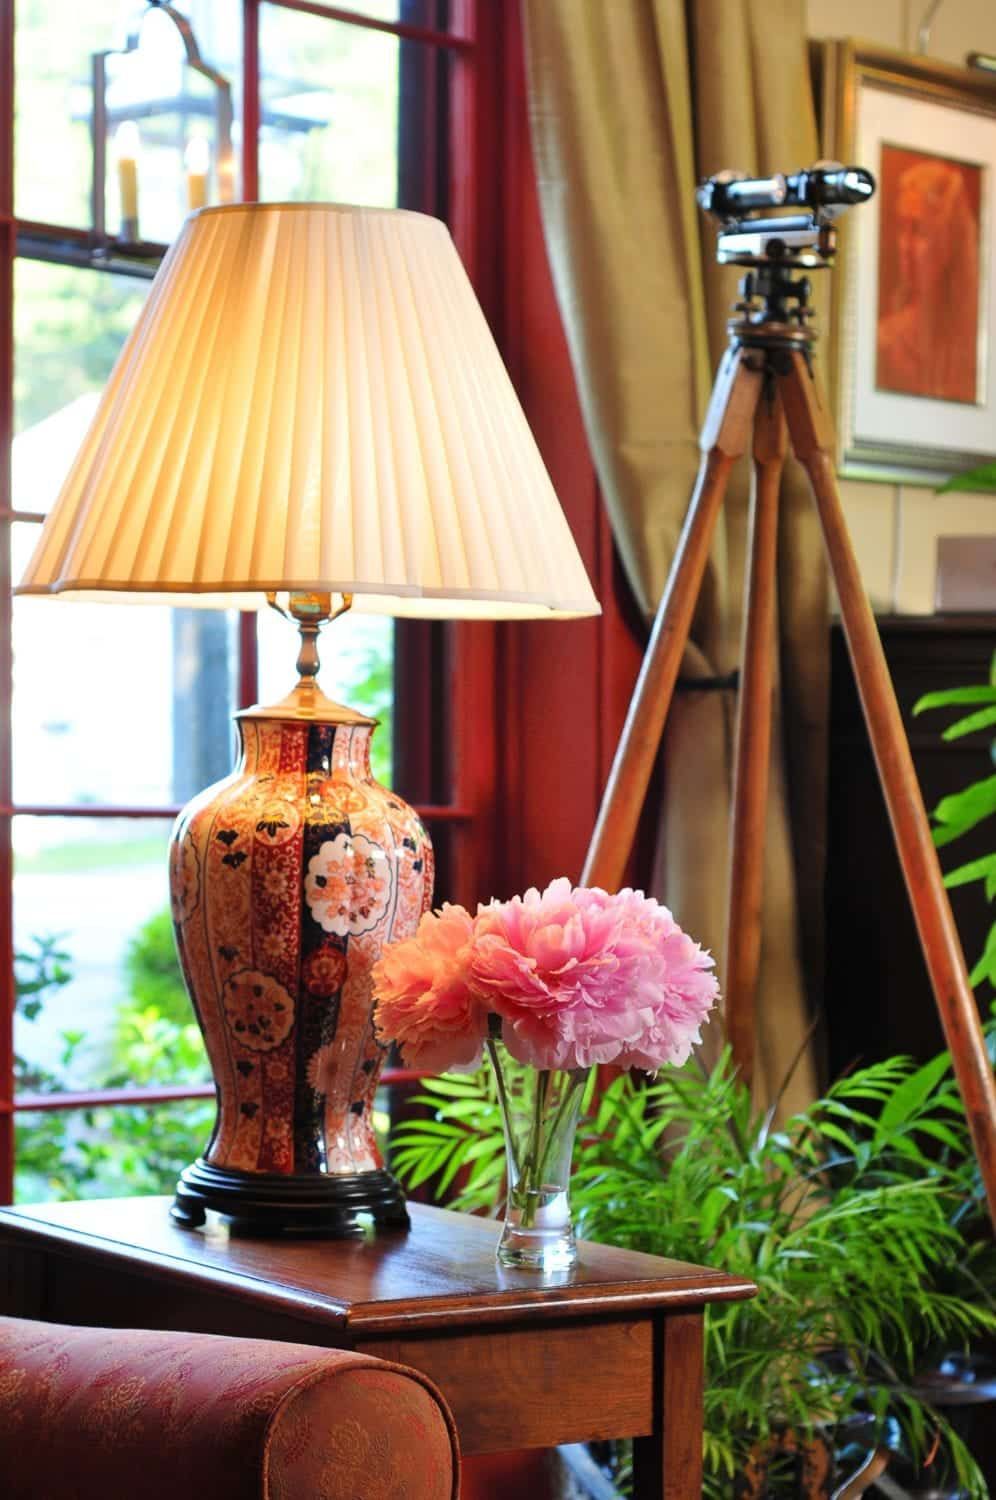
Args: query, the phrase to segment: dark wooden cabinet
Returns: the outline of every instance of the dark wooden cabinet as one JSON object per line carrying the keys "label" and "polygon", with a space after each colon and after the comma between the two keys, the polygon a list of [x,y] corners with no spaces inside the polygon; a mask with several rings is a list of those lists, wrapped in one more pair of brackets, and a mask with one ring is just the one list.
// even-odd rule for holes
{"label": "dark wooden cabinet", "polygon": [[[943,1047],[943,1039],[868,741],[841,627],[833,629],[826,888],[826,992],[828,1059],[833,1076],[858,1059],[868,1061],[904,1051],[924,1060]],[[993,772],[989,734],[947,743],[940,734],[958,713],[938,710],[913,718],[912,706],[928,690],[987,683],[991,656],[996,648],[996,616],[880,617],[879,627],[928,811],[945,795]],[[990,908],[980,883],[951,891],[953,908],[970,969],[980,954],[996,907]],[[945,870],[996,849],[996,819],[939,853]],[[980,1006],[988,1014],[988,984],[979,990]]]}

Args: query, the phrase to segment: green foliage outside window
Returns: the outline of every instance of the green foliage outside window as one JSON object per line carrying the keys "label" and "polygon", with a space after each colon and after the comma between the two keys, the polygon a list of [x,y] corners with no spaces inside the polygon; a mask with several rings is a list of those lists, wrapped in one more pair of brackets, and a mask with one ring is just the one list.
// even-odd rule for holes
{"label": "green foliage outside window", "polygon": [[[102,1107],[83,1110],[23,1112],[17,1115],[15,1191],[18,1202],[172,1192],[178,1173],[204,1149],[214,1117],[214,1100],[191,1100],[150,1107]],[[201,1036],[184,989],[177,964],[168,912],[161,912],[142,926],[129,945],[125,966],[130,992],[119,1005],[109,1054],[91,1085],[95,1088],[178,1086],[209,1081],[210,1077]],[[36,938],[16,959],[18,1013],[28,1021],[38,1018],[47,999],[71,980],[71,962],[58,937]],[[18,1092],[57,1093],[69,1087],[66,1074],[86,1037],[85,1031],[64,1032],[59,1071],[41,1070],[15,1055],[15,1084]]]}
{"label": "green foliage outside window", "polygon": [[17,430],[22,432],[85,394],[101,390],[144,301],[148,286],[141,282],[126,283],[125,278],[20,258],[15,266],[15,342],[31,356],[16,361],[14,375],[14,398]]}
{"label": "green foliage outside window", "polygon": [[[125,955],[124,970],[129,992],[139,1012],[154,1011],[158,1018],[183,1028],[191,1023],[191,1004],[186,992],[176,955],[171,914],[167,907],[148,918],[130,941]],[[119,1048],[128,1046],[120,1032],[132,1026],[130,1006],[119,1020]]]}
{"label": "green foliage outside window", "polygon": [[363,674],[350,684],[348,691],[348,702],[379,721],[371,740],[371,767],[374,778],[389,788],[392,784],[393,684],[393,651],[389,648],[382,652],[371,649],[366,655]]}

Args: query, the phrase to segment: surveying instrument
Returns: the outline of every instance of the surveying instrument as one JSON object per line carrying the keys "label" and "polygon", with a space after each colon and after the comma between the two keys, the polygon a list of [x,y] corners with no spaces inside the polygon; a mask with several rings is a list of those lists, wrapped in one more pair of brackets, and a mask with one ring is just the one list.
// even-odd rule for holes
{"label": "surveying instrument", "polygon": [[753,470],[743,637],[735,748],[725,978],[727,1036],[742,1078],[749,1082],[753,1074],[756,992],[760,961],[763,849],[771,737],[779,490],[788,444],[810,478],[859,695],[933,991],[958,1080],[993,1222],[996,1227],[996,1090],[975,1002],[884,653],[845,523],[835,474],[833,425],[814,361],[815,331],[807,272],[831,267],[837,246],[836,220],[848,207],[869,201],[876,188],[872,174],[859,167],[824,162],[792,174],[757,178],[724,171],[699,185],[697,202],[718,221],[717,260],[747,268],[728,325],[728,344],[717,374],[700,439],[701,460],[694,490],[608,782],[582,877],[583,882],[614,890],[621,883],[663,732],[731,467],[752,443]]}

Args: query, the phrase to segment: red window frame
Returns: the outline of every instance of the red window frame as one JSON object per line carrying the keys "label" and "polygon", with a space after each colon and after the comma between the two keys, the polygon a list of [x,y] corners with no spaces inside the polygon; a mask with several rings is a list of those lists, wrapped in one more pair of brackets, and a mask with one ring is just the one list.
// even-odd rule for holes
{"label": "red window frame", "polygon": [[[12,663],[12,609],[9,535],[13,521],[42,519],[12,510],[10,456],[13,431],[13,362],[12,289],[18,230],[30,227],[13,216],[14,0],[0,0],[0,100],[7,100],[8,118],[0,121],[0,1204],[13,1201],[15,1114],[28,1110],[73,1110],[101,1105],[158,1107],[179,1100],[212,1097],[213,1086],[88,1091],[14,1096],[13,1057],[14,973],[12,819],[14,815],[102,818],[169,818],[176,807],[14,805],[11,738]],[[490,0],[451,0],[449,31],[385,21],[316,0],[243,0],[243,198],[251,202],[259,196],[258,141],[260,122],[259,22],[262,2],[421,43],[449,55],[448,217],[455,240],[486,311],[494,321],[500,313],[501,284],[496,255],[500,183],[502,40],[500,9]],[[450,896],[469,903],[489,888],[494,872],[496,630],[491,624],[447,624],[433,640],[406,628],[402,646],[404,707],[427,702],[430,657],[449,709],[445,768],[447,801],[415,803],[430,828],[447,828],[450,841]],[[245,614],[240,621],[238,691],[242,706],[254,702],[258,685],[255,616]],[[415,734],[412,758],[416,784],[430,785],[430,767],[419,760],[440,756],[430,737]],[[385,1084],[402,1084],[417,1076],[400,1069],[383,1074]],[[427,119],[427,150],[435,163],[438,144],[433,120]],[[85,232],[59,230],[61,236],[85,238]],[[432,782],[438,784],[441,767],[435,766]]]}

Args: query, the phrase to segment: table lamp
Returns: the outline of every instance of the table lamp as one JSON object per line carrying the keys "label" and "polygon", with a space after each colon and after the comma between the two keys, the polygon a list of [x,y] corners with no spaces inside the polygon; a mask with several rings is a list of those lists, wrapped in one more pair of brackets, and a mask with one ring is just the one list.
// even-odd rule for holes
{"label": "table lamp", "polygon": [[365,1222],[405,1224],[404,1194],[379,1157],[370,1116],[383,1054],[372,1030],[370,971],[384,943],[411,934],[432,898],[431,843],[414,810],[370,777],[369,744],[375,721],[327,699],[317,685],[319,627],[347,608],[417,617],[523,618],[589,615],[599,606],[501,359],[444,224],[422,214],[325,204],[262,204],[209,207],[191,216],[163,262],[21,581],[19,593],[248,609],[279,602],[301,630],[297,685],[282,702],[238,713],[241,759],[233,774],[193,799],[176,820],[170,847],[171,901],[180,965],[205,1041],[217,1090],[217,1119],[203,1157],[183,1171],[171,1212],[192,1227],[212,1208],[254,1232],[352,1233]]}

